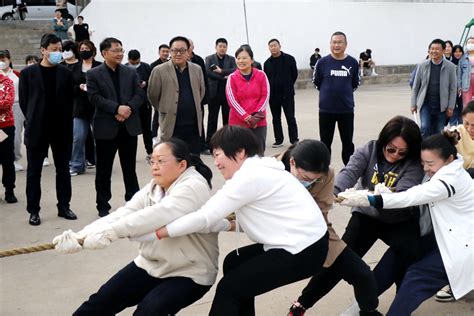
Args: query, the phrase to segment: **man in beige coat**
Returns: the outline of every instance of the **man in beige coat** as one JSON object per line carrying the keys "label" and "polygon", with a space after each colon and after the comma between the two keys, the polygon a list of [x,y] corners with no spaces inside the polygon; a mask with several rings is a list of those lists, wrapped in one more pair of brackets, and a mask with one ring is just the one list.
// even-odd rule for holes
{"label": "man in beige coat", "polygon": [[205,93],[205,86],[202,71],[199,66],[188,61],[188,51],[190,44],[188,38],[177,36],[170,41],[171,60],[160,65],[154,68],[149,79],[148,97],[152,105],[159,114],[160,140],[164,141],[174,137],[181,139],[187,143],[191,153],[199,155],[200,151],[200,137],[202,129],[202,117],[201,102]]}

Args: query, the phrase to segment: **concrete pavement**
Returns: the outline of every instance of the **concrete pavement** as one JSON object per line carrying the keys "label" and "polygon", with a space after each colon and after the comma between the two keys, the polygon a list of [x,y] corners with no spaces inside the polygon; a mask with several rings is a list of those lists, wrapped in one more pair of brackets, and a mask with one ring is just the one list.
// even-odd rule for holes
{"label": "concrete pavement", "polygon": [[[102,284],[137,255],[137,244],[121,239],[105,250],[85,251],[72,255],[61,255],[48,251],[0,259],[0,315],[28,315],[42,316],[69,315]],[[51,242],[52,238],[69,228],[76,231],[98,218],[95,207],[94,170],[72,178],[73,192],[71,207],[80,218],[74,222],[57,217],[54,175],[54,167],[50,166],[43,169],[42,187],[43,191],[41,216],[42,224],[38,227],[29,226],[27,221],[25,189],[26,171],[18,172],[16,194],[20,202],[12,205],[0,200],[0,250]],[[387,120],[398,114],[410,116],[409,107],[410,92],[408,86],[404,84],[391,86],[385,85],[362,86],[356,93],[355,145],[359,146],[376,137]],[[280,288],[256,298],[257,315],[269,316],[286,314],[291,303],[306,284],[307,280]],[[318,139],[317,94],[314,90],[297,90],[296,101],[296,114],[299,127],[300,139],[311,138]],[[349,305],[353,296],[351,287],[342,282],[305,315],[337,315]],[[474,296],[472,292],[466,298],[454,303],[438,303],[431,299],[421,306],[414,315],[474,315]],[[124,201],[124,189],[118,159],[114,167],[112,183],[113,197],[111,203],[114,209],[122,205]],[[201,300],[182,311],[179,315],[207,315],[215,288],[214,286]],[[143,145],[140,138],[137,160],[137,170],[140,186],[146,185],[150,178]],[[341,236],[349,217],[349,208],[337,206],[329,216]],[[236,233],[222,233],[220,237],[221,265],[224,256],[236,246]],[[387,247],[379,241],[364,258],[373,268]],[[340,154],[341,149],[339,137],[336,131],[333,147],[333,166],[338,171],[342,165]],[[203,160],[214,170],[214,188],[220,188],[223,183],[222,177],[214,167],[210,156],[202,156]],[[386,312],[394,294],[394,287],[381,297],[379,311]],[[274,141],[270,117],[267,137],[267,156],[280,151],[270,148]],[[249,242],[243,234],[239,239],[241,246]],[[134,309],[127,309],[119,315],[131,315]],[[26,168],[26,156],[20,161]],[[284,145],[290,145],[287,136]]]}

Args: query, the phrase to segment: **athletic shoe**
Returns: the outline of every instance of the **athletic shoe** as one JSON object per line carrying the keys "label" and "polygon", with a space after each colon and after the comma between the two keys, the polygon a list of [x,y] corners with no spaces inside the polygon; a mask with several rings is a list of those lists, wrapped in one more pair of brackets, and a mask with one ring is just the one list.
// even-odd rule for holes
{"label": "athletic shoe", "polygon": [[96,165],[92,163],[91,164],[88,160],[86,163],[86,168],[88,169],[92,169],[96,167]]}
{"label": "athletic shoe", "polygon": [[48,157],[46,157],[43,162],[43,167],[46,167],[50,165]]}
{"label": "athletic shoe", "polygon": [[454,301],[454,298],[450,287],[448,286],[442,289],[443,290],[438,291],[435,297],[435,300],[439,302],[449,302]]}
{"label": "athletic shoe", "polygon": [[15,170],[16,172],[24,170],[23,166],[18,162],[16,161],[14,162]]}
{"label": "athletic shoe", "polygon": [[76,176],[80,173],[77,172],[72,170],[68,171],[70,172],[70,175],[71,177]]}
{"label": "athletic shoe", "polygon": [[289,310],[289,313],[286,315],[289,316],[303,316],[305,313],[305,308],[297,301],[293,303]]}
{"label": "athletic shoe", "polygon": [[276,148],[283,147],[283,143],[281,143],[283,142],[279,143],[276,142],[272,144],[272,148]]}

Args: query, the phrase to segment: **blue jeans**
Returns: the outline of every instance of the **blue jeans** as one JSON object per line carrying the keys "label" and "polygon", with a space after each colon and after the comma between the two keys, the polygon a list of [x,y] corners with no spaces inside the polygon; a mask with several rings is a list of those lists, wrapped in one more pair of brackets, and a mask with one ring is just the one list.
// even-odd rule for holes
{"label": "blue jeans", "polygon": [[431,112],[431,108],[429,104],[424,104],[421,108],[420,113],[421,133],[423,138],[440,133],[445,125],[446,117],[446,112],[441,112],[433,114]]}
{"label": "blue jeans", "polygon": [[85,149],[85,145],[88,132],[90,127],[90,123],[87,119],[79,118],[74,118],[73,133],[73,144],[70,167],[71,171],[81,173],[85,172],[86,166]]}

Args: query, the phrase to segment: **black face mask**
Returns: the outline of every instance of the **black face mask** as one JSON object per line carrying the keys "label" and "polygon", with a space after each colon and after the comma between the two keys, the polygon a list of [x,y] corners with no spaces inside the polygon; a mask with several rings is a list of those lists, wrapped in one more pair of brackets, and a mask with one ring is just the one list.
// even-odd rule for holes
{"label": "black face mask", "polygon": [[81,58],[81,59],[85,60],[83,59],[88,59],[92,57],[93,53],[92,51],[80,51],[79,54]]}

